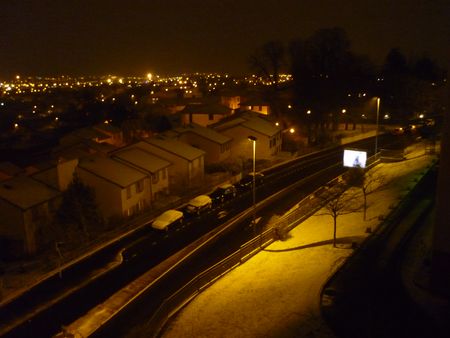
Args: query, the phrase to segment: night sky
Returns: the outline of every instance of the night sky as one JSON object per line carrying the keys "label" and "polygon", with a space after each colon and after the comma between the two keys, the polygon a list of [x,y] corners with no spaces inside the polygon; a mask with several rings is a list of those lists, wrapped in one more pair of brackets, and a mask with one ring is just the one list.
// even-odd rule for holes
{"label": "night sky", "polygon": [[0,79],[8,79],[17,74],[26,75],[141,75],[151,72],[162,76],[194,72],[226,72],[235,76],[249,72],[247,61],[249,56],[257,47],[270,40],[277,39],[287,42],[295,38],[306,38],[319,28],[343,27],[347,32],[354,52],[368,54],[375,63],[381,63],[390,48],[398,47],[408,56],[418,57],[426,54],[445,66],[449,55],[450,38],[450,0],[444,0],[325,0],[124,0],[0,0]]}

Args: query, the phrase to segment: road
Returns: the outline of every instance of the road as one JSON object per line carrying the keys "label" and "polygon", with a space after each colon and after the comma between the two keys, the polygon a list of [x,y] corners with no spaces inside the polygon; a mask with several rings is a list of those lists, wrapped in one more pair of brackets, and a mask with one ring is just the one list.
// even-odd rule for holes
{"label": "road", "polygon": [[[0,333],[7,337],[23,337],[37,334],[41,337],[50,336],[59,331],[62,325],[66,325],[74,320],[138,276],[181,248],[190,243],[201,235],[218,226],[229,218],[247,208],[251,205],[251,192],[246,192],[227,205],[229,213],[225,219],[218,220],[217,213],[221,210],[215,209],[210,213],[187,222],[185,228],[166,237],[147,228],[114,244],[106,249],[63,272],[63,278],[59,280],[56,276],[48,281],[39,285],[28,293],[0,310]],[[338,165],[342,157],[342,148],[335,148],[316,154],[312,154],[295,161],[265,171],[265,182],[257,191],[257,200],[263,199],[282,188],[287,186],[324,168],[330,167],[328,179],[337,175],[344,169]],[[222,245],[227,250],[215,248],[214,252],[225,254],[234,248],[230,243],[238,245],[247,239],[244,231],[236,231],[242,238],[225,240]],[[351,147],[372,149],[373,140],[369,139],[351,144]],[[380,144],[392,143],[392,136],[379,137]],[[221,257],[210,255],[212,261],[194,260],[204,263],[204,267]],[[118,263],[118,253],[124,250],[124,260]],[[326,174],[321,182],[317,181],[318,186],[327,180]],[[299,193],[308,194],[307,189]],[[202,269],[200,264],[197,269]]]}

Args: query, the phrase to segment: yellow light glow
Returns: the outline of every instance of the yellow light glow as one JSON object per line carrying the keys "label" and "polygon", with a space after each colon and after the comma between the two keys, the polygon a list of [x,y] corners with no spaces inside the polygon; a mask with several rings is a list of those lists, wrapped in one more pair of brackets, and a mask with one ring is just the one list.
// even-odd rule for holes
{"label": "yellow light glow", "polygon": [[295,131],[295,129],[294,128],[290,128],[289,131],[292,135]]}

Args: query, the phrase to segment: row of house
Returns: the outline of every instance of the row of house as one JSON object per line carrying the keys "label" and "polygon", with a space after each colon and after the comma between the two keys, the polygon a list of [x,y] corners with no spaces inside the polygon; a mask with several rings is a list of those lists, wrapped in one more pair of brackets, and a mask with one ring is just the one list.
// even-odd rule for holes
{"label": "row of house", "polygon": [[34,254],[38,248],[40,232],[44,223],[49,221],[59,204],[63,192],[72,180],[74,172],[86,184],[94,188],[100,212],[106,218],[117,216],[130,216],[149,207],[160,198],[176,191],[181,187],[187,188],[195,184],[201,184],[205,173],[205,164],[227,161],[239,157],[252,158],[252,148],[247,136],[251,135],[257,138],[257,158],[271,158],[281,150],[281,130],[273,123],[250,112],[239,116],[217,122],[208,127],[193,123],[188,123],[157,136],[143,139],[133,144],[124,145],[120,132],[111,126],[96,126],[79,130],[64,137],[59,147],[55,150],[58,160],[45,166],[32,166],[23,171],[0,164],[0,245],[15,252],[22,252],[29,255]]}

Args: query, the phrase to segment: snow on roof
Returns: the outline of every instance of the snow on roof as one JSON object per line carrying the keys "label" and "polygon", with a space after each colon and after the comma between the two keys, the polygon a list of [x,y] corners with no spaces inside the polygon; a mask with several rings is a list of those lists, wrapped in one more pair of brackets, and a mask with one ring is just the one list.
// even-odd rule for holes
{"label": "snow on roof", "polygon": [[28,209],[32,207],[53,199],[58,196],[60,192],[27,176],[18,176],[0,183],[0,198],[5,200],[14,205],[24,210]]}
{"label": "snow on roof", "polygon": [[244,126],[248,128],[270,137],[275,135],[280,132],[281,132],[281,129],[273,124],[261,118],[257,117],[250,117],[246,122],[242,123],[242,126]]}
{"label": "snow on roof", "polygon": [[171,209],[164,212],[156,218],[154,220],[152,223],[152,227],[160,230],[164,230],[167,226],[183,217],[183,213],[180,211]]}
{"label": "snow on roof", "polygon": [[216,124],[213,128],[219,131],[226,130],[240,125],[241,126],[250,129],[259,133],[270,137],[275,135],[281,131],[280,127],[275,126],[274,124],[260,117],[249,114],[246,114],[241,117],[235,118],[226,122]]}
{"label": "snow on roof", "polygon": [[214,125],[214,129],[219,131],[228,129],[236,126],[241,124],[247,120],[243,118],[238,117],[240,118],[234,118],[228,121],[222,123],[220,122]]}
{"label": "snow on roof", "polygon": [[154,146],[181,157],[190,161],[194,160],[204,155],[205,152],[197,148],[191,146],[185,143],[171,139],[149,138],[144,141]]}
{"label": "snow on roof", "polygon": [[118,161],[109,158],[96,156],[92,156],[80,160],[79,167],[85,170],[114,183],[124,188],[146,177],[147,175],[140,171]]}
{"label": "snow on roof", "polygon": [[132,164],[149,172],[154,173],[167,167],[171,165],[171,163],[144,150],[140,148],[136,147],[130,147],[114,154],[114,157],[118,157],[117,158]]}
{"label": "snow on roof", "polygon": [[215,143],[224,144],[231,141],[231,140],[232,139],[227,136],[221,134],[213,129],[206,127],[193,123],[192,123],[184,127],[180,127],[173,130],[181,134],[190,132],[197,134],[197,135],[209,140],[215,142]]}

